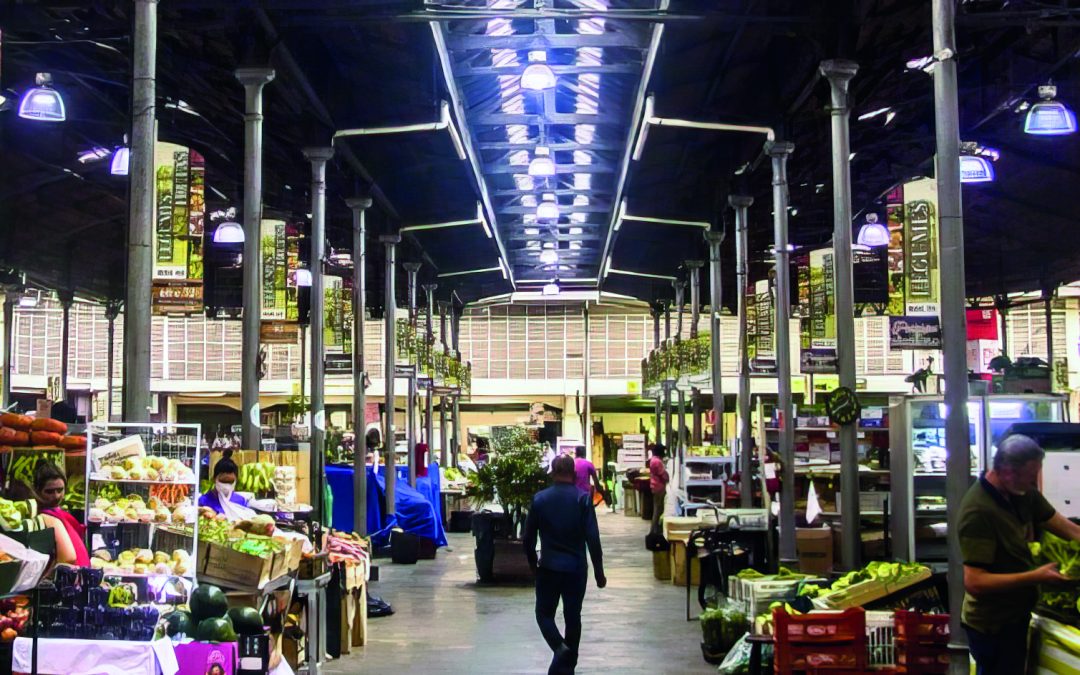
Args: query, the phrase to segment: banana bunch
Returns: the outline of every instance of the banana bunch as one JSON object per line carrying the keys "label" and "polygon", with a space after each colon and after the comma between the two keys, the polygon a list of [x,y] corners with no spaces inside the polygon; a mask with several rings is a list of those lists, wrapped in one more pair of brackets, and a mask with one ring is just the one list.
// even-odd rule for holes
{"label": "banana bunch", "polygon": [[86,505],[85,484],[85,475],[79,474],[72,477],[66,484],[65,495],[61,505],[65,510],[84,510]]}
{"label": "banana bunch", "polygon": [[273,463],[265,462],[257,462],[241,465],[237,481],[237,489],[244,492],[261,493],[269,492],[273,487],[273,480],[276,468]]}

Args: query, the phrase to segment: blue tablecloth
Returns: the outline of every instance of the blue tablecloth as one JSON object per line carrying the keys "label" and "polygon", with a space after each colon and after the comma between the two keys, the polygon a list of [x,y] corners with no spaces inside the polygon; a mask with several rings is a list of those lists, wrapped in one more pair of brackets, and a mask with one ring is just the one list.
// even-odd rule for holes
{"label": "blue tablecloth", "polygon": [[[407,467],[397,467],[397,480],[395,486],[396,515],[389,518],[384,512],[385,495],[384,466],[376,474],[373,467],[367,467],[367,521],[368,531],[375,545],[383,545],[388,542],[390,530],[395,527],[434,540],[437,546],[445,546],[447,542],[442,522],[439,469],[437,464],[430,464],[427,477],[418,477],[415,489],[408,485]],[[353,484],[354,472],[352,466],[326,466],[327,481],[333,494],[332,519],[335,530],[354,531],[353,512],[354,495]]]}

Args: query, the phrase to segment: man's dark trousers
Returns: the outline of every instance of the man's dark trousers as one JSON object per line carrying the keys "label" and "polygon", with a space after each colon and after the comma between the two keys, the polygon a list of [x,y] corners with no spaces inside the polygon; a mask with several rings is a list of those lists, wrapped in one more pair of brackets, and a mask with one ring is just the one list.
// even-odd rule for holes
{"label": "man's dark trousers", "polygon": [[[544,638],[554,652],[564,642],[576,656],[578,651],[582,629],[581,614],[588,578],[588,569],[575,572],[561,572],[548,570],[541,567],[536,570],[536,603],[535,610],[537,622]],[[560,598],[563,604],[563,613],[565,625],[565,638],[560,634],[555,618]]]}

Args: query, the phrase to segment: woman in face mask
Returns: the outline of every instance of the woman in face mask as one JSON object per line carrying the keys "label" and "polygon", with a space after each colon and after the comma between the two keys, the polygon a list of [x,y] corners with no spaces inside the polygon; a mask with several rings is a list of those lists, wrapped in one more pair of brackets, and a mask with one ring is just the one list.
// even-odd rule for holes
{"label": "woman in face mask", "polygon": [[239,471],[236,462],[231,459],[233,452],[230,448],[222,451],[222,457],[215,465],[213,471],[213,486],[210,491],[200,496],[198,503],[200,507],[209,507],[219,514],[224,513],[223,503],[229,502],[246,507],[248,502],[241,496],[235,493],[235,486]]}

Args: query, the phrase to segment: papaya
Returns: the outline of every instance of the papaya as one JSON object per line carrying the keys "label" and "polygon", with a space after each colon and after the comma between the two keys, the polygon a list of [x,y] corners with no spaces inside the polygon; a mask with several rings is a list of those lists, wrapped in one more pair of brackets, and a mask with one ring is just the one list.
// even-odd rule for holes
{"label": "papaya", "polygon": [[85,450],[87,446],[86,436],[62,436],[59,441],[58,445],[66,450]]}
{"label": "papaya", "polygon": [[30,445],[30,437],[28,432],[18,430],[12,427],[5,426],[0,428],[0,443],[16,447],[24,447]]}
{"label": "papaya", "polygon": [[53,432],[62,436],[67,433],[68,427],[66,423],[49,418],[34,418],[29,426],[32,431],[44,431]]}
{"label": "papaya", "polygon": [[15,413],[3,413],[0,417],[0,424],[4,427],[9,427],[16,430],[29,430],[33,419],[28,416]]}

